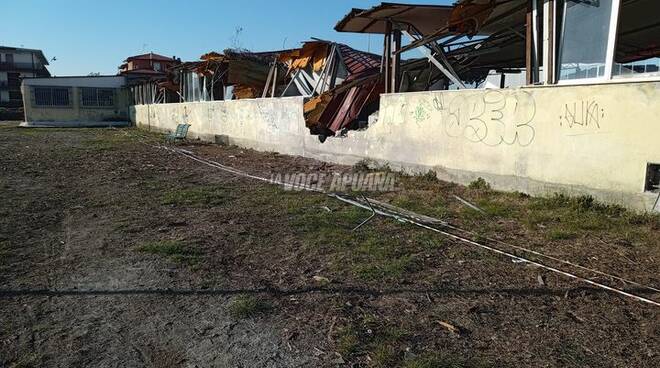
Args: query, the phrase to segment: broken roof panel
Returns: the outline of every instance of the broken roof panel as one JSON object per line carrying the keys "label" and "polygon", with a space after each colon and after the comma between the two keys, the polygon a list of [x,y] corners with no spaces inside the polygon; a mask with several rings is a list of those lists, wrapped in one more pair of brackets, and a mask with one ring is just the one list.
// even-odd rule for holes
{"label": "broken roof panel", "polygon": [[315,40],[305,42],[302,48],[286,52],[280,55],[279,61],[289,64],[290,69],[305,69],[311,62],[315,71],[320,71],[324,67],[331,45],[336,45],[349,74],[358,74],[371,69],[380,67],[381,57],[378,55],[354,49],[344,44],[328,41],[315,39]]}
{"label": "broken roof panel", "polygon": [[335,31],[342,32],[384,34],[386,31],[386,21],[390,20],[398,23],[412,25],[423,34],[429,34],[442,27],[447,24],[452,11],[452,6],[436,5],[424,5],[389,3],[383,3],[370,9],[352,9],[343,19],[339,21],[335,27]]}
{"label": "broken roof panel", "polygon": [[359,74],[368,70],[376,68],[380,68],[381,61],[381,57],[377,55],[357,50],[350,47],[344,44],[339,44],[338,42],[337,46],[345,64],[347,69],[350,74]]}
{"label": "broken roof panel", "polygon": [[450,20],[450,30],[459,33],[464,33],[468,35],[487,35],[509,28],[515,28],[521,25],[525,24],[529,0],[507,0],[498,2],[493,0],[460,0],[455,4],[455,9]]}

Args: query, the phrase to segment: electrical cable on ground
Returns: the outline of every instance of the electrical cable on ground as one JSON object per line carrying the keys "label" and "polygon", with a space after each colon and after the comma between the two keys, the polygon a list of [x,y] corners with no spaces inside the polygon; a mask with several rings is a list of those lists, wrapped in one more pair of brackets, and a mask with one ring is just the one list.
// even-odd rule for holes
{"label": "electrical cable on ground", "polygon": [[[478,247],[513,259],[522,262],[531,264],[538,267],[570,278],[578,280],[599,288],[649,304],[660,307],[660,302],[624,291],[581,276],[516,255],[472,240],[428,225],[390,209],[386,210],[374,208],[368,199],[366,205],[358,201],[336,193],[330,193],[318,188],[302,184],[288,183],[253,175],[217,162],[200,157],[190,151],[178,148],[159,145],[149,145],[156,148],[163,149],[178,154],[200,163],[240,176],[272,184],[285,186],[324,194],[348,204],[365,209],[382,216],[392,218],[400,222],[408,223],[440,234],[458,241]],[[587,271],[615,279],[655,291],[660,291],[659,289],[640,284],[620,277],[596,270],[554,257],[526,248],[491,239],[491,241],[545,258]],[[475,234],[471,232],[443,222],[442,226],[469,234]]]}

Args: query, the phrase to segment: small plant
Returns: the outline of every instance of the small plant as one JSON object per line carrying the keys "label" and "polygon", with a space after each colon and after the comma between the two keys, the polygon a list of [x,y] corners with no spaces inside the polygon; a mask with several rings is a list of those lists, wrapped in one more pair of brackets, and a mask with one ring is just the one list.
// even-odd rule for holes
{"label": "small plant", "polygon": [[352,327],[347,327],[340,330],[340,334],[337,340],[337,350],[342,356],[347,357],[357,352],[358,351],[360,339]]}
{"label": "small plant", "polygon": [[242,319],[249,318],[268,313],[274,308],[271,303],[263,299],[249,295],[241,295],[237,297],[229,304],[228,309],[229,314],[233,317]]}
{"label": "small plant", "polygon": [[354,171],[371,171],[370,167],[374,164],[371,160],[366,159],[362,159],[353,165],[353,166]]}
{"label": "small plant", "polygon": [[397,360],[397,351],[395,347],[390,344],[383,343],[376,346],[376,347],[370,355],[372,359],[372,363],[374,367],[381,367],[385,368],[394,366]]}
{"label": "small plant", "polygon": [[427,182],[431,183],[435,183],[439,181],[437,177],[437,173],[435,171],[431,170],[430,169],[427,173],[420,175],[419,176],[420,179]]}
{"label": "small plant", "polygon": [[491,187],[489,183],[484,179],[480,177],[475,180],[471,182],[468,186],[469,189],[474,190],[483,191],[487,191],[491,190]]}
{"label": "small plant", "polygon": [[200,255],[198,251],[190,248],[184,243],[178,240],[165,240],[161,241],[155,241],[142,244],[138,249],[139,251],[170,258],[172,260],[179,262],[195,263]]}

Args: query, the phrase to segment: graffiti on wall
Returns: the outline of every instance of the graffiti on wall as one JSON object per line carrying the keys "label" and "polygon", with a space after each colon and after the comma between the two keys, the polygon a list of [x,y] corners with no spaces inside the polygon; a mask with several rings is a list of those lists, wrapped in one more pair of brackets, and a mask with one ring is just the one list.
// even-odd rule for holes
{"label": "graffiti on wall", "polygon": [[592,99],[588,99],[586,100],[580,100],[565,104],[559,119],[560,119],[559,126],[565,126],[569,128],[578,127],[590,127],[596,129],[601,129],[601,121],[605,116],[605,111],[597,101]]}
{"label": "graffiti on wall", "polygon": [[427,121],[442,123],[444,133],[451,137],[465,139],[471,142],[480,143],[491,146],[512,145],[529,146],[534,140],[536,132],[533,123],[536,112],[536,103],[532,95],[525,91],[509,92],[505,93],[498,90],[491,90],[471,94],[457,93],[438,93],[432,100],[424,99],[419,102],[409,110],[406,103],[391,106],[399,111],[385,111],[408,121],[410,117],[418,126]]}

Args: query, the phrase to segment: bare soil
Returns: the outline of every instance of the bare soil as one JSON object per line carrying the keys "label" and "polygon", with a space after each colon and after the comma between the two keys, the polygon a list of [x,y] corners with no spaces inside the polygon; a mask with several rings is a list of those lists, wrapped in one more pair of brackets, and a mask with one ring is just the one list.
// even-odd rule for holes
{"label": "bare soil", "polygon": [[[0,123],[0,366],[15,367],[310,367],[323,366],[392,367],[660,367],[660,309],[511,259],[405,224],[378,217],[356,231],[351,230],[370,214],[320,194],[292,191],[211,168],[153,145],[163,138],[130,129],[23,129]],[[660,288],[660,220],[655,216],[634,213],[581,198],[532,198],[519,194],[494,192],[481,182],[469,187],[440,182],[431,176],[399,177],[399,191],[368,194],[390,203],[445,220],[471,232],[467,236],[484,243],[499,240],[526,247]],[[260,176],[289,172],[346,172],[365,168],[340,167],[311,160],[237,148],[188,142],[181,146],[197,154]],[[659,301],[658,294],[601,275],[592,279]],[[472,210],[454,198],[454,194],[481,207],[485,214]]]}

